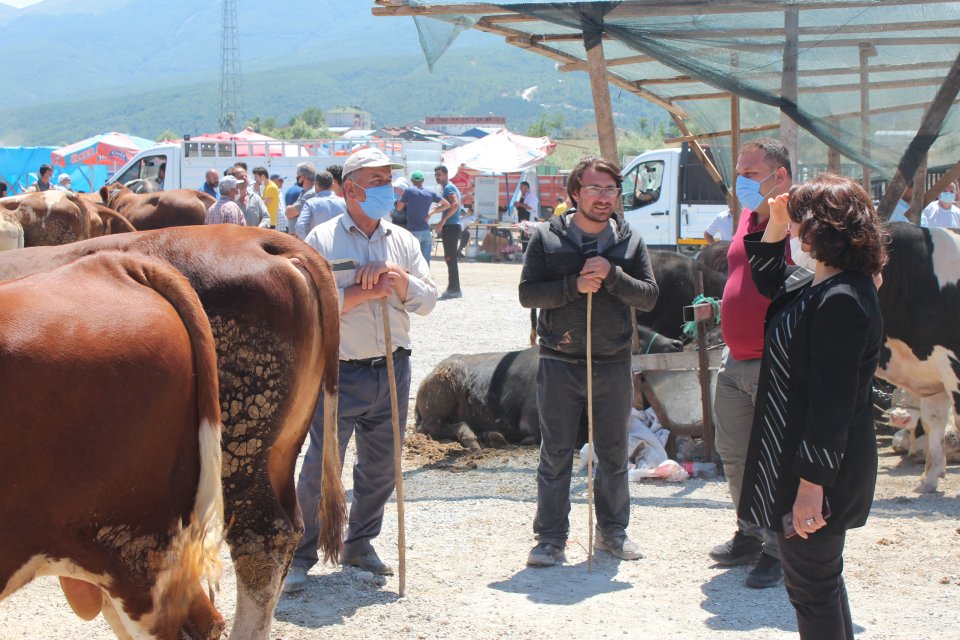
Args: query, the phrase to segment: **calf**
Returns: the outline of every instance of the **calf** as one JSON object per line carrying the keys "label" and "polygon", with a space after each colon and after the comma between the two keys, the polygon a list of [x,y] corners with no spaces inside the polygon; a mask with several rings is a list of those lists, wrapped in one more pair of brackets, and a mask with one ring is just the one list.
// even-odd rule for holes
{"label": "calf", "polygon": [[[223,424],[223,488],[228,529],[226,534],[237,576],[237,608],[230,639],[267,638],[280,587],[303,528],[296,497],[294,471],[322,387],[327,399],[324,406],[335,408],[339,341],[339,316],[336,287],[328,264],[309,246],[285,233],[230,225],[184,227],[104,237],[62,247],[44,247],[0,254],[0,280],[52,268],[88,254],[115,250],[152,256],[168,263],[184,274],[196,291],[210,320],[216,342]],[[307,515],[322,518],[321,546],[327,559],[334,559],[339,551],[345,518],[345,499],[340,477],[335,414],[325,415],[325,459],[321,513]]]}
{"label": "calf", "polygon": [[138,230],[149,230],[180,226],[203,225],[207,209],[216,201],[212,197],[204,193],[189,189],[181,189],[151,193],[135,193],[118,183],[114,183],[101,188],[100,193],[103,204],[122,215]]}
{"label": "calf", "polygon": [[0,285],[0,388],[4,389],[4,417],[0,425],[0,576],[0,600],[40,575],[58,575],[72,608],[88,620],[101,612],[119,637],[176,639],[193,600],[200,597],[200,578],[218,578],[223,506],[221,485],[220,420],[216,352],[210,326],[195,293],[181,273],[158,261],[108,253]]}
{"label": "calf", "polygon": [[952,414],[960,413],[960,327],[957,322],[960,311],[960,232],[940,228],[926,229],[907,223],[890,224],[889,261],[883,272],[883,283],[878,292],[885,329],[885,342],[877,375],[919,397],[920,418],[928,438],[925,468],[915,492],[935,492],[940,477],[945,475],[944,435]]}
{"label": "calf", "polygon": [[[536,347],[520,351],[452,356],[440,362],[421,383],[417,393],[415,407],[415,429],[438,440],[456,440],[467,449],[480,449],[482,444],[494,447],[508,444],[538,444],[540,440],[539,420],[537,406],[537,373],[539,356]],[[682,344],[639,327],[641,352],[654,353],[682,350]]]}

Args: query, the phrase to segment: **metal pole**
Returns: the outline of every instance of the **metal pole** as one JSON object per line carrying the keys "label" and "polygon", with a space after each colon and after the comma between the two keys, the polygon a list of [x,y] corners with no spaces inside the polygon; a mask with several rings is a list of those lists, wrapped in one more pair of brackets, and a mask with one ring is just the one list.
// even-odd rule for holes
{"label": "metal pole", "polygon": [[405,538],[404,515],[403,482],[401,463],[402,445],[399,418],[398,398],[393,355],[392,341],[389,320],[389,306],[388,301],[384,296],[380,301],[383,323],[387,367],[391,406],[391,417],[393,434],[395,478],[398,514],[398,556],[399,596],[403,598],[405,591]]}

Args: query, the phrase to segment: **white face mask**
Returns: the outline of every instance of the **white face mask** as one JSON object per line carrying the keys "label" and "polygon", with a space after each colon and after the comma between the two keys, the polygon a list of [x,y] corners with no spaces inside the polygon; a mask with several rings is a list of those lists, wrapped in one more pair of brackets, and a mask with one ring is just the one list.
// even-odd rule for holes
{"label": "white face mask", "polygon": [[790,237],[790,249],[793,262],[798,266],[811,271],[815,271],[816,265],[816,260],[801,248],[801,241],[799,237]]}

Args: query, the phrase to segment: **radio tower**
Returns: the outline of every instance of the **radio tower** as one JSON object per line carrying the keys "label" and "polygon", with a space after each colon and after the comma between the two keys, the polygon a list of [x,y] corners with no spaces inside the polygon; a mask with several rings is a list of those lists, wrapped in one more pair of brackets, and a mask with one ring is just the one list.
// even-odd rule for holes
{"label": "radio tower", "polygon": [[222,0],[222,23],[221,44],[220,103],[218,125],[221,131],[236,131],[242,127],[242,84],[238,40],[238,28],[236,4],[236,0]]}

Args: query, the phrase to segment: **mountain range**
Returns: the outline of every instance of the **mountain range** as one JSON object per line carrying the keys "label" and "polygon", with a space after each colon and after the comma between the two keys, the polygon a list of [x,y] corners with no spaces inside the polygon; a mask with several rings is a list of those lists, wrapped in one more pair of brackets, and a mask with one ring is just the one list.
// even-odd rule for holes
{"label": "mountain range", "polygon": [[[581,127],[594,119],[586,74],[560,74],[550,60],[506,45],[499,38],[476,31],[464,32],[430,72],[420,49],[417,30],[411,18],[373,17],[371,0],[293,0],[257,6],[244,0],[238,3],[239,50],[243,74],[243,117],[274,117],[281,123],[310,106],[358,105],[372,113],[377,124],[402,124],[434,114],[506,115],[510,129],[522,131],[544,113],[564,113],[566,127]],[[8,70],[8,81],[0,101],[0,144],[59,144],[104,131],[117,130],[153,138],[162,132],[195,133],[215,130],[218,111],[222,1],[218,0],[46,0],[21,10],[0,3],[0,56]],[[666,115],[652,104],[612,91],[620,126],[634,126],[641,117],[657,123]]]}

